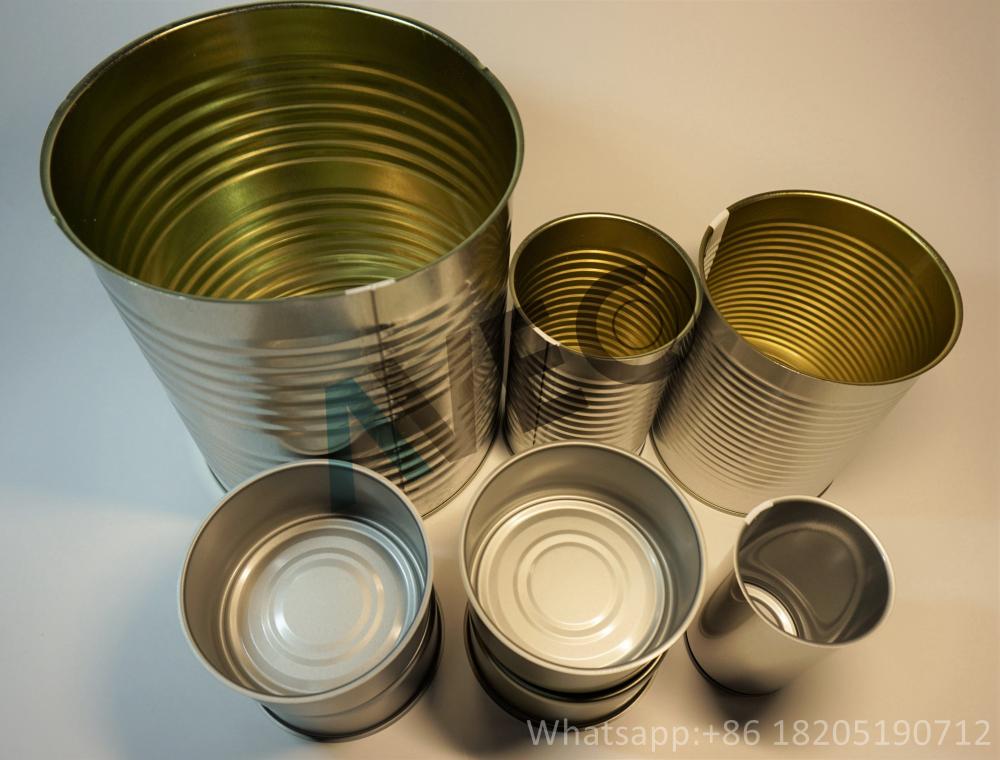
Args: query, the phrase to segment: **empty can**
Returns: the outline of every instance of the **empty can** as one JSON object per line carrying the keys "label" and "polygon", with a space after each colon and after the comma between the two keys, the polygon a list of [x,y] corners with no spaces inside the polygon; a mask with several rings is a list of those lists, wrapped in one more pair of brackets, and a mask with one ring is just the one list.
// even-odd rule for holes
{"label": "empty can", "polygon": [[504,429],[509,446],[516,454],[536,445],[565,440],[590,440],[637,452],[642,448],[667,381],[687,350],[701,303],[701,283],[688,257],[673,240],[652,226],[628,217],[603,213],[586,213],[555,219],[529,234],[513,257],[509,279],[513,310]]}
{"label": "empty can", "polygon": [[863,523],[839,506],[817,498],[789,496],[763,504],[747,515],[732,554],[715,573],[714,585],[695,624],[686,633],[691,656],[704,675],[728,689],[745,694],[764,694],[781,688],[821,658],[873,632],[888,615],[893,597],[893,576],[889,560],[877,539]]}
{"label": "empty can", "polygon": [[151,32],[111,55],[78,84],[59,107],[44,139],[40,166],[44,196],[60,228],[87,256],[218,480],[227,488],[281,462],[310,457],[345,459],[375,470],[396,482],[425,514],[455,494],[481,464],[498,427],[509,232],[508,201],[522,165],[522,132],[516,109],[502,85],[467,49],[429,26],[376,10],[322,2],[276,2],[212,11]]}
{"label": "empty can", "polygon": [[355,738],[385,726],[411,706],[432,678],[441,646],[441,622],[432,591],[432,560],[420,516],[399,488],[374,472],[345,462],[312,460],[288,464],[263,473],[230,492],[201,526],[186,557],[180,580],[180,616],[187,639],[203,664],[229,687],[258,701],[280,723],[312,738],[334,740]]}
{"label": "empty can", "polygon": [[952,274],[933,248],[909,227],[885,213],[856,200],[816,191],[781,191],[754,196],[731,206],[708,227],[701,245],[700,266],[707,294],[692,349],[662,404],[651,434],[657,453],[674,478],[702,501],[735,514],[744,514],[755,505],[782,493],[821,494],[867,435],[920,376],[943,359],[958,339],[962,318],[961,296]]}
{"label": "empty can", "polygon": [[494,702],[519,720],[551,722],[556,728],[573,727],[581,728],[606,722],[619,716],[639,699],[652,680],[665,654],[651,661],[623,684],[606,690],[590,693],[558,693],[542,689],[524,681],[508,670],[490,654],[480,639],[473,624],[471,613],[467,612],[465,630],[466,647],[470,665],[481,686]]}
{"label": "empty can", "polygon": [[461,571],[470,606],[472,627],[489,654],[509,672],[540,690],[568,694],[591,694],[620,687],[657,659],[679,638],[696,613],[704,585],[704,553],[700,529],[684,498],[649,464],[621,449],[585,442],[568,442],[536,447],[507,461],[486,481],[473,499],[461,530]]}

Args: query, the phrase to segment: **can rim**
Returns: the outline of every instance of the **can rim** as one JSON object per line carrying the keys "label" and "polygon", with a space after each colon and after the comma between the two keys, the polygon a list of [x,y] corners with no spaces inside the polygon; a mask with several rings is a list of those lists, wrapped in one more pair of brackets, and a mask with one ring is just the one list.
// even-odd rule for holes
{"label": "can rim", "polygon": [[[800,495],[788,495],[763,502],[747,513],[735,540],[731,553],[733,571],[739,588],[744,600],[756,617],[782,636],[799,644],[823,650],[836,650],[865,639],[877,631],[889,615],[895,603],[895,576],[890,559],[881,542],[870,528],[858,517],[846,509],[828,500],[817,497]],[[740,545],[752,523],[759,516],[777,505],[788,502],[802,502],[809,502],[839,513],[857,526],[864,532],[875,548],[885,567],[887,580],[887,592],[885,604],[879,617],[865,632],[852,638],[837,642],[824,642],[812,641],[787,633],[761,613],[748,594],[738,560]]]}
{"label": "can rim", "polygon": [[[433,586],[433,555],[421,516],[403,492],[387,478],[367,468],[340,460],[323,459],[293,461],[261,472],[249,478],[226,493],[199,526],[186,552],[178,582],[178,613],[186,640],[203,666],[225,685],[255,700],[281,704],[306,704],[352,691],[376,676],[384,665],[411,642],[435,597]],[[249,688],[226,676],[209,661],[195,640],[188,623],[184,600],[184,594],[190,562],[198,542],[211,522],[226,506],[234,496],[262,480],[282,471],[307,467],[320,467],[352,470],[354,474],[370,478],[389,488],[410,513],[417,525],[426,550],[427,560],[427,576],[419,607],[407,629],[392,648],[368,670],[350,681],[331,689],[305,694],[278,694]]]}
{"label": "can rim", "polygon": [[[107,56],[89,71],[70,91],[57,108],[47,128],[42,144],[40,159],[40,174],[43,196],[56,224],[67,238],[96,265],[132,284],[167,296],[207,303],[230,304],[256,304],[283,301],[305,302],[345,297],[409,278],[420,274],[449,258],[490,227],[507,206],[522,169],[524,156],[524,138],[521,118],[508,91],[494,74],[466,47],[448,35],[427,24],[403,15],[342,2],[325,2],[321,0],[284,0],[277,2],[257,2],[231,6],[192,15],[161,26],[136,38]],[[335,292],[309,294],[283,298],[231,299],[187,293],[152,284],[127,273],[105,261],[80,239],[67,222],[56,200],[51,181],[51,160],[55,143],[65,118],[84,94],[101,75],[134,51],[180,29],[221,17],[275,8],[319,8],[348,11],[381,18],[393,23],[413,27],[453,50],[480,73],[496,93],[507,110],[514,134],[514,159],[510,180],[493,209],[474,230],[452,248],[415,270],[398,277],[382,279],[374,283]]]}
{"label": "can rim", "polygon": [[[646,222],[626,215],[609,212],[578,212],[557,217],[532,230],[522,241],[511,258],[508,275],[508,286],[511,297],[512,306],[534,333],[547,344],[589,360],[609,361],[627,363],[664,354],[677,345],[694,329],[702,308],[704,287],[702,278],[692,259],[678,243],[663,231]],[[585,352],[567,345],[553,338],[534,323],[523,309],[515,287],[515,274],[518,262],[526,248],[539,236],[550,229],[565,223],[585,219],[609,219],[627,223],[644,228],[664,241],[683,261],[694,281],[695,299],[691,315],[688,320],[675,336],[666,343],[650,350],[621,357],[614,357]]]}
{"label": "can rim", "polygon": [[[706,583],[706,559],[705,543],[699,520],[682,492],[658,469],[647,461],[623,449],[587,441],[563,441],[533,447],[506,460],[477,488],[464,515],[459,532],[459,568],[469,607],[497,639],[523,659],[553,672],[573,676],[612,676],[618,673],[635,669],[662,655],[679,640],[698,614],[704,596]],[[637,658],[615,665],[596,668],[571,667],[542,658],[522,647],[507,636],[485,613],[471,584],[469,567],[465,550],[471,515],[482,494],[498,474],[524,458],[554,449],[581,448],[596,449],[629,459],[649,469],[678,499],[692,525],[699,549],[699,563],[697,588],[687,614],[676,624],[674,632],[659,646]]]}
{"label": "can rim", "polygon": [[747,197],[728,206],[719,217],[751,204],[777,197],[813,197],[854,206],[883,219],[894,226],[910,238],[926,253],[945,279],[954,302],[955,315],[949,339],[934,358],[917,369],[905,375],[884,380],[865,382],[849,381],[821,376],[776,361],[751,343],[728,321],[715,304],[704,272],[707,247],[712,236],[716,231],[716,221],[712,222],[705,231],[699,247],[698,270],[704,286],[705,300],[742,345],[768,362],[798,376],[825,383],[847,386],[868,387],[898,384],[918,377],[938,364],[950,353],[960,334],[964,316],[962,297],[955,277],[942,257],[921,235],[899,219],[875,206],[851,197],[830,192],[798,189],[788,189],[761,193]]}

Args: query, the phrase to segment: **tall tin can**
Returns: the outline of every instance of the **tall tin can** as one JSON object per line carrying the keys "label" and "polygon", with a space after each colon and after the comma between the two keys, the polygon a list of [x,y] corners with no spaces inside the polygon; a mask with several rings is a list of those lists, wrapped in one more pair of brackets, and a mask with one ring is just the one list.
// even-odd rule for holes
{"label": "tall tin can", "polygon": [[876,537],[862,522],[837,505],[817,498],[790,496],[764,503],[748,514],[730,556],[715,573],[712,587],[695,623],[687,630],[686,639],[692,658],[705,676],[730,690],[747,694],[766,694],[780,689],[825,657],[875,632],[891,611],[894,583],[890,561]]}
{"label": "tall tin can", "polygon": [[731,205],[708,228],[701,244],[700,263],[706,294],[692,350],[657,414],[652,436],[658,456],[675,479],[700,499],[724,511],[743,515],[756,504],[783,493],[818,494],[825,490],[862,441],[922,374],[942,360],[957,340],[962,322],[962,304],[957,284],[943,260],[916,232],[888,214],[855,200],[827,193],[783,190],[755,196]]}
{"label": "tall tin can", "polygon": [[638,452],[644,443],[665,387],[688,348],[701,302],[700,279],[686,254],[671,238],[647,224],[627,217],[602,212],[571,215],[547,223],[527,236],[513,257],[509,279],[513,307],[511,345],[504,426],[507,442],[516,454],[536,445],[568,440],[587,440]]}
{"label": "tall tin can", "polygon": [[497,428],[509,232],[508,202],[522,163],[522,132],[516,109],[502,85],[468,50],[444,35],[415,21],[368,9],[320,2],[283,2],[238,7],[204,14],[154,31],[115,53],[84,78],[56,112],[43,143],[41,170],[44,195],[62,231],[93,261],[101,280],[217,478],[227,488],[266,468],[297,458],[333,456],[373,468],[401,486],[424,514],[444,502],[468,480],[482,461]]}

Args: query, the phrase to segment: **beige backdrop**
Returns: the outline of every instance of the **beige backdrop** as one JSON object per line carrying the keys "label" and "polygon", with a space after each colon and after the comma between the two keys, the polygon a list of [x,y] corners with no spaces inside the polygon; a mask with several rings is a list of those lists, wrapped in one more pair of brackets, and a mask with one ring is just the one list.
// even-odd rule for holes
{"label": "beige backdrop", "polygon": [[[688,730],[688,745],[675,754],[693,757],[1000,757],[998,701],[998,338],[1000,9],[996,3],[785,2],[581,3],[384,2],[378,4],[437,26],[470,47],[504,82],[522,113],[527,159],[513,202],[515,244],[541,222],[573,211],[606,210],[633,215],[664,229],[693,254],[706,224],[728,203],[763,190],[797,187],[834,191],[867,200],[910,223],[940,251],[957,276],[967,309],[964,331],[952,355],[917,384],[826,494],[863,518],[881,538],[894,564],[898,585],[895,610],[878,634],[828,660],[773,699],[749,700],[722,696],[700,679],[682,646],[671,652],[644,699],[614,725],[633,732],[658,725]],[[492,705],[468,670],[459,630],[465,602],[456,568],[456,533],[470,490],[428,520],[447,625],[445,659],[430,691],[407,717],[377,736],[342,746],[311,745],[280,732],[253,704],[216,683],[187,652],[176,620],[175,579],[185,546],[218,495],[175,416],[84,262],[47,219],[37,189],[35,162],[43,128],[61,96],[99,58],[148,29],[214,4],[200,2],[5,3],[2,60],[4,152],[2,247],[5,271],[2,396],[8,428],[0,445],[0,497],[9,520],[0,532],[5,620],[0,641],[0,743],[9,757],[583,757],[654,755],[647,745],[531,748],[525,728]],[[896,721],[966,721],[969,742],[980,736],[976,720],[990,720],[989,747],[955,747],[957,727],[931,746],[877,746],[879,720],[892,743]],[[868,721],[869,743],[847,749],[814,745],[821,721]],[[713,566],[728,549],[739,520],[699,506]],[[761,742],[728,747],[704,735],[730,718],[760,721]],[[809,721],[810,747],[774,746],[774,722]]]}

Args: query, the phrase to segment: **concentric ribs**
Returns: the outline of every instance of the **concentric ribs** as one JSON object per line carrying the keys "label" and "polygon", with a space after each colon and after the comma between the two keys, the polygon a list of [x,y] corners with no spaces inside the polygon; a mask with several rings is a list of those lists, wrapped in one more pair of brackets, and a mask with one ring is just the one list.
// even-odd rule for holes
{"label": "concentric ribs", "polygon": [[907,390],[910,383],[892,384],[873,394],[858,394],[854,401],[834,394],[823,400],[774,385],[742,365],[712,340],[697,339],[656,420],[652,436],[658,452],[671,473],[692,493],[711,504],[741,514],[779,493],[820,493],[855,451],[858,440],[869,432]]}
{"label": "concentric ribs", "polygon": [[514,452],[556,441],[585,440],[610,444],[635,452],[641,449],[669,376],[689,346],[690,331],[676,339],[691,319],[694,307],[693,276],[686,280],[630,250],[575,246],[542,256],[528,247],[520,254],[514,274],[514,288],[519,307],[513,315],[505,434]]}
{"label": "concentric ribs", "polygon": [[[491,279],[466,289],[465,295],[430,304],[412,314],[412,321],[390,326],[373,317],[355,336],[319,331],[310,336],[255,338],[252,345],[224,339],[217,331],[200,331],[168,326],[142,315],[150,308],[134,302],[135,291],[120,279],[101,275],[118,308],[217,478],[228,488],[263,470],[294,459],[312,457],[345,459],[378,471],[402,488],[424,515],[444,503],[474,474],[495,435],[498,411],[503,312],[503,267],[499,262]],[[287,315],[282,302],[251,305],[262,318],[280,325]],[[357,294],[371,312],[377,312],[383,296],[398,284]]]}
{"label": "concentric ribs", "polygon": [[502,87],[469,52],[426,27],[377,12],[337,5],[276,3],[212,13],[153,33],[113,55],[80,84],[57,114],[43,150],[43,171],[51,183],[50,204],[77,244],[96,260],[100,277],[218,479],[228,488],[271,466],[299,458],[333,456],[370,467],[402,487],[425,514],[442,503],[472,476],[495,432],[500,380],[497,363],[509,242],[508,196],[520,170],[522,139],[516,111]]}
{"label": "concentric ribs", "polygon": [[478,116],[457,100],[390,68],[319,56],[290,55],[203,72],[163,85],[124,114],[92,170],[88,194],[81,200],[79,236],[110,265],[145,282],[177,292],[229,299],[279,298],[337,291],[405,275],[429,264],[464,241],[492,211],[510,178],[510,157],[492,143]]}

